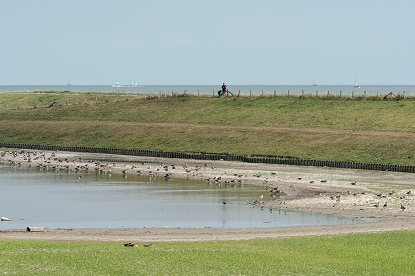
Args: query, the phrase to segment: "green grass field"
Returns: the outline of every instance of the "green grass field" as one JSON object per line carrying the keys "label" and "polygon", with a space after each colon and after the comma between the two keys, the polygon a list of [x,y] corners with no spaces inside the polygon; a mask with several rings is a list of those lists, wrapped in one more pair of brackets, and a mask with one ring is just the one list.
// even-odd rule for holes
{"label": "green grass field", "polygon": [[[413,98],[384,100],[380,97],[364,97],[358,98],[327,96],[289,96],[240,97],[222,98],[188,96],[164,97],[95,93],[51,92],[47,93],[0,93],[0,141],[14,143],[123,148],[169,151],[221,153],[244,155],[261,155],[288,156],[306,159],[311,159],[406,165],[415,165],[415,102]],[[54,107],[47,107],[54,103]]]}
{"label": "green grass field", "polygon": [[415,269],[413,243],[415,232],[410,231],[369,234],[353,234],[336,236],[291,238],[271,240],[261,239],[247,241],[207,242],[166,242],[154,243],[152,247],[147,248],[140,244],[136,247],[124,247],[122,242],[58,242],[36,241],[19,241],[1,240],[0,264],[2,275],[415,275]]}

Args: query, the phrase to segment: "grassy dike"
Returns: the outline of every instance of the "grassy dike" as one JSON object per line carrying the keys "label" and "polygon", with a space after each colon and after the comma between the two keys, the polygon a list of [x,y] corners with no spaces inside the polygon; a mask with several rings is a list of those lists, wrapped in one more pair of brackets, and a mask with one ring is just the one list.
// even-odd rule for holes
{"label": "grassy dike", "polygon": [[246,155],[263,155],[284,156],[311,159],[406,165],[415,165],[415,102],[413,98],[384,100],[380,97],[364,97],[358,98],[327,96],[278,96],[217,98],[185,95],[162,97],[158,95],[152,96],[117,94],[60,92],[24,93],[0,93],[0,141],[14,143],[142,149],[169,151],[223,153]]}
{"label": "grassy dike", "polygon": [[415,232],[402,231],[371,234],[355,234],[336,236],[291,238],[274,240],[262,239],[243,241],[197,242],[165,242],[155,243],[150,247],[144,247],[141,243],[136,247],[124,247],[121,242],[106,243],[102,242],[69,242],[25,241],[1,241],[0,266],[4,275],[414,275],[415,271],[413,243]]}

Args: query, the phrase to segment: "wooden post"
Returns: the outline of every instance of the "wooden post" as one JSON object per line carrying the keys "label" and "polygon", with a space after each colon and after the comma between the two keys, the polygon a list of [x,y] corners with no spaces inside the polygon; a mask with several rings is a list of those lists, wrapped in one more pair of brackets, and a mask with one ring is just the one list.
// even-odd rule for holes
{"label": "wooden post", "polygon": [[290,91],[289,89],[287,95],[289,96],[290,95]]}
{"label": "wooden post", "polygon": [[262,89],[262,91],[262,97],[264,94]]}
{"label": "wooden post", "polygon": [[252,96],[251,89],[250,91],[250,98]]}
{"label": "wooden post", "polygon": [[274,98],[276,95],[276,90],[274,90]]}

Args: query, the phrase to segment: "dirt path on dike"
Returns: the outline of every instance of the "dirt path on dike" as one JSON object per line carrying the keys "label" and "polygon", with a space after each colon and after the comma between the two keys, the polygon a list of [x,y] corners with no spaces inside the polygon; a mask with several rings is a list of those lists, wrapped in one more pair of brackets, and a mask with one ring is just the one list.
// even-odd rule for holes
{"label": "dirt path on dike", "polygon": [[[46,229],[40,232],[28,232],[24,230],[8,230],[0,231],[0,239],[78,240],[146,242],[151,241],[197,241],[220,240],[239,240],[259,238],[283,238],[297,236],[337,234],[402,230],[415,230],[415,174],[403,173],[308,167],[220,161],[192,160],[83,153],[38,151],[26,150],[12,151],[2,150],[0,157],[0,163],[15,166],[29,166],[41,170],[69,170],[81,173],[93,171],[101,173],[137,174],[176,178],[190,178],[211,181],[219,185],[258,185],[264,189],[264,200],[257,203],[270,208],[285,209],[372,218],[369,222],[364,223],[340,225],[253,229],[178,228],[103,229]],[[276,191],[283,191],[288,196],[272,197]]]}

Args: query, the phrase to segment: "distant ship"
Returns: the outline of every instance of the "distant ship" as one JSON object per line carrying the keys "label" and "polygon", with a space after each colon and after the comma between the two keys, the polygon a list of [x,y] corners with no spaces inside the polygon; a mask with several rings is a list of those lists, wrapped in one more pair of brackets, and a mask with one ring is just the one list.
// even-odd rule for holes
{"label": "distant ship", "polygon": [[121,87],[137,87],[139,86],[137,82],[133,81],[135,82],[131,82],[130,84],[125,84],[125,85],[118,83],[113,84],[112,87],[118,87],[116,88]]}
{"label": "distant ship", "polygon": [[130,87],[137,87],[138,85],[138,83],[134,81],[132,81],[132,83],[131,81],[129,85],[125,85],[125,86]]}
{"label": "distant ship", "polygon": [[113,87],[124,87],[118,83],[116,83],[111,86]]}
{"label": "distant ship", "polygon": [[355,77],[354,88],[360,88],[360,85],[357,84],[356,79]]}

